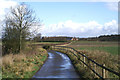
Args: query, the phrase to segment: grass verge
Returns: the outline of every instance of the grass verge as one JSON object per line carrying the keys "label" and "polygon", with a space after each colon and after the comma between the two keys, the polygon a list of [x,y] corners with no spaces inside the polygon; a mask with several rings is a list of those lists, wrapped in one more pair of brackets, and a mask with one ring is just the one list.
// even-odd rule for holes
{"label": "grass verge", "polygon": [[9,54],[2,57],[2,78],[31,78],[38,70],[43,64],[45,60],[46,60],[48,55],[46,50],[45,50],[41,48],[34,48],[34,51],[31,47],[27,47],[29,48],[26,48],[26,50],[21,52],[21,53],[13,55],[14,54]]}

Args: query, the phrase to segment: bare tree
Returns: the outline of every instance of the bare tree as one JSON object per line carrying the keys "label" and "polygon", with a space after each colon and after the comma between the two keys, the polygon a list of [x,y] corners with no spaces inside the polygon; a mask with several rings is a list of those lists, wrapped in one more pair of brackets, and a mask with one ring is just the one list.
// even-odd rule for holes
{"label": "bare tree", "polygon": [[[10,11],[9,15],[6,15],[5,23],[5,27],[4,31],[5,30],[3,34],[3,42],[9,41],[8,42],[13,39],[16,39],[19,43],[19,47],[18,51],[20,51],[24,45],[23,44],[25,39],[31,36],[31,32],[33,34],[34,31],[35,34],[35,30],[32,32],[30,30],[31,27],[36,26],[41,26],[37,23],[39,23],[39,21],[37,21],[34,14],[32,10],[27,7],[23,2],[22,4],[18,5],[15,7],[10,9]],[[5,46],[7,46],[6,44]]]}

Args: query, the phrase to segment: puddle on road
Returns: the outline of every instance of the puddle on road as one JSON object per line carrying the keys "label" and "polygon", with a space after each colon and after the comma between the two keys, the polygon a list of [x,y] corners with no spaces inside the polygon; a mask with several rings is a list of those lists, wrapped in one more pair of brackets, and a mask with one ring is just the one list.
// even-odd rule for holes
{"label": "puddle on road", "polygon": [[49,53],[49,57],[47,57],[51,59],[54,58],[54,54],[53,54],[49,52],[48,55]]}
{"label": "puddle on road", "polygon": [[68,56],[62,53],[58,52],[55,52],[60,55],[62,56],[60,57],[62,57],[64,61],[62,61],[62,63],[60,67],[62,67],[59,69],[63,70],[72,68],[71,67],[71,65],[72,65],[70,60]]}

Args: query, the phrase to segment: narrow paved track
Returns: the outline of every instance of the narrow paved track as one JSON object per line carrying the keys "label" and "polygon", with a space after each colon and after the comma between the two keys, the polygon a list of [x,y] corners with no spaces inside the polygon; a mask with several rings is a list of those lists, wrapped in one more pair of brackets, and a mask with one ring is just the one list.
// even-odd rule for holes
{"label": "narrow paved track", "polygon": [[49,56],[47,60],[40,70],[32,77],[34,78],[79,78],[79,76],[76,72],[68,56],[62,53],[54,51],[50,51],[48,52]]}

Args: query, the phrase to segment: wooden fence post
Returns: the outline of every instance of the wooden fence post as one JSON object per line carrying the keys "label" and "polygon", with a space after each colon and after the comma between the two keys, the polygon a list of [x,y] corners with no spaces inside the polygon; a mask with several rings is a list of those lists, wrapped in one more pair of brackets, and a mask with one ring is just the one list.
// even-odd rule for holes
{"label": "wooden fence post", "polygon": [[53,45],[52,48],[53,51],[55,49]]}
{"label": "wooden fence post", "polygon": [[[105,69],[102,68],[102,76],[104,79],[106,74],[105,73]],[[102,65],[105,66],[105,64]]]}
{"label": "wooden fence post", "polygon": [[[97,72],[96,65],[95,63],[94,66],[94,71]],[[97,77],[96,73],[95,75],[95,79]]]}
{"label": "wooden fence post", "polygon": [[[83,57],[83,59],[84,63],[86,62],[85,57]],[[83,67],[85,67],[85,63],[84,65],[83,63]]]}

